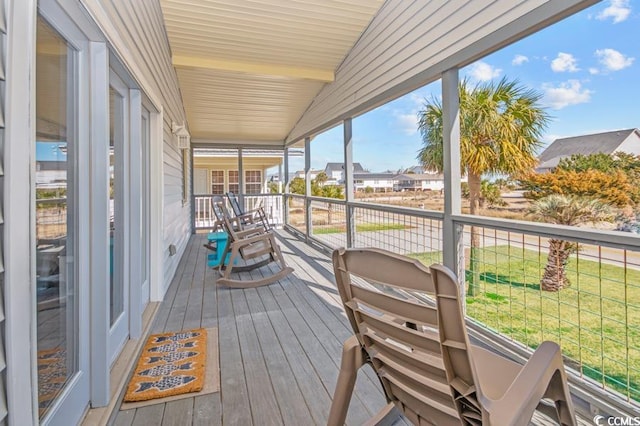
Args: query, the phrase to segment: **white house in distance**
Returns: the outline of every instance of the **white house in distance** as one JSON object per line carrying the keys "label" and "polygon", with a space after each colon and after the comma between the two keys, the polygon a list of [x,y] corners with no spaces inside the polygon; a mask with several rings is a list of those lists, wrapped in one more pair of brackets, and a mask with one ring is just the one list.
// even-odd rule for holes
{"label": "white house in distance", "polygon": [[[330,162],[325,167],[324,171],[328,178],[327,182],[324,184],[341,184],[344,179],[344,163]],[[353,163],[353,170],[354,174],[359,173],[366,173],[366,172],[360,163]]]}
{"label": "white house in distance", "polygon": [[354,173],[354,186],[356,191],[367,191],[367,188],[371,188],[375,192],[389,192],[393,191],[396,173],[371,173],[365,172],[363,173]]}
{"label": "white house in distance", "polygon": [[539,157],[539,164],[535,171],[540,173],[549,171],[556,167],[561,160],[576,154],[588,155],[597,153],[612,154],[616,152],[623,152],[635,155],[640,155],[640,130],[636,128],[631,129],[619,130],[614,131],[557,139],[542,152]]}
{"label": "white house in distance", "polygon": [[394,185],[393,190],[397,192],[410,191],[440,191],[444,189],[444,175],[437,173],[424,173],[420,174],[403,174],[397,175],[394,179]]}

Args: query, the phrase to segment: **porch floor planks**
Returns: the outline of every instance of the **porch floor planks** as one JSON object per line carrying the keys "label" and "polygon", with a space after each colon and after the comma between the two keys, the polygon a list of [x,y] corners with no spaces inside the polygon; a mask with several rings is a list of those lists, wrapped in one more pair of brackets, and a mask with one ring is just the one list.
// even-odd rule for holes
{"label": "porch floor planks", "polygon": [[[331,261],[327,255],[280,231],[279,240],[287,263],[295,269],[294,273],[274,284],[253,289],[233,289],[215,286],[217,271],[206,266],[205,236],[201,234],[191,237],[164,301],[161,305],[152,328],[153,333],[200,327],[218,327],[219,340],[221,392],[119,412],[114,424],[125,426],[176,425],[326,424],[339,369],[342,343],[351,332],[333,280]],[[347,420],[350,425],[361,424],[386,403],[377,377],[365,367],[359,375]],[[261,277],[275,271],[277,266],[271,265],[241,275],[243,279]],[[406,424],[401,418],[396,424]],[[537,419],[536,424],[547,424]]]}

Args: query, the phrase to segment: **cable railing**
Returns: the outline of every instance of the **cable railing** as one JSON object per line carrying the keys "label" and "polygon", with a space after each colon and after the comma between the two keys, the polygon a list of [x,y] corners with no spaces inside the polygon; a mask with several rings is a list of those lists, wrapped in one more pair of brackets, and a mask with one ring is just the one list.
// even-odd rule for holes
{"label": "cable railing", "polygon": [[[465,308],[476,337],[509,351],[515,357],[525,357],[544,340],[553,340],[561,344],[565,361],[572,377],[573,389],[587,403],[597,407],[605,401],[608,409],[623,413],[640,409],[640,237],[634,234],[465,215],[450,216],[460,238],[455,258],[460,262],[461,287],[465,292]],[[443,213],[419,209],[290,195],[284,196],[297,212],[285,224],[330,249],[342,246],[382,248],[418,259],[426,265],[443,262]],[[565,288],[553,289],[554,282],[563,284]],[[311,220],[308,232],[304,220],[305,216]],[[558,254],[558,248],[567,250]]]}

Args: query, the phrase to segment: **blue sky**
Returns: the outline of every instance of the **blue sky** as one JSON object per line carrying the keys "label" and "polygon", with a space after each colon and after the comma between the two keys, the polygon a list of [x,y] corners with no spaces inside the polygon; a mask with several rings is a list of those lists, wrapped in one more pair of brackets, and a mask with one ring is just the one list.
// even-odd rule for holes
{"label": "blue sky", "polygon": [[[557,138],[618,129],[640,127],[640,20],[640,0],[606,0],[482,59],[461,70],[460,75],[476,82],[507,77],[518,81],[544,94],[543,103],[553,117],[543,141],[547,145]],[[416,116],[426,97],[440,96],[440,82],[438,81],[353,119],[354,159],[371,171],[395,170],[417,164],[416,153],[421,145]],[[312,168],[323,168],[328,161],[343,162],[342,125],[317,136],[311,143]],[[303,159],[292,159],[291,171],[303,168]]]}

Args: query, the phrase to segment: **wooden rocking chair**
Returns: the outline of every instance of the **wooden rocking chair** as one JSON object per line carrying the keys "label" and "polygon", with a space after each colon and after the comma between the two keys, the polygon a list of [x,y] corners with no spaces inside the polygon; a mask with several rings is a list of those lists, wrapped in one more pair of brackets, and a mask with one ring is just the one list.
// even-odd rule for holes
{"label": "wooden rocking chair", "polygon": [[[223,261],[218,268],[221,277],[217,280],[218,284],[236,288],[252,288],[270,284],[283,278],[293,272],[293,268],[287,266],[273,231],[265,230],[262,226],[245,228],[240,217],[232,217],[227,210],[224,201],[221,197],[217,196],[211,200],[213,212],[229,236],[229,242],[221,258],[226,259],[227,252],[231,254],[226,266]],[[231,279],[232,272],[240,272],[249,271],[266,265],[275,261],[281,269],[272,275],[257,279],[249,280]],[[240,259],[244,260],[245,264],[240,266],[234,264]]]}

